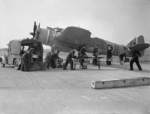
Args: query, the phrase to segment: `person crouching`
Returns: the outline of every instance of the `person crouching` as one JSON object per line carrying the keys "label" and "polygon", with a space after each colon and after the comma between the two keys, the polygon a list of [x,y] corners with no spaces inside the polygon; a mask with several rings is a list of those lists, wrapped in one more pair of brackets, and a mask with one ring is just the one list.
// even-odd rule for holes
{"label": "person crouching", "polygon": [[74,70],[73,66],[73,62],[72,58],[76,58],[77,57],[73,54],[75,54],[75,50],[74,49],[70,51],[66,58],[66,61],[64,65],[63,70],[68,70],[66,68],[68,64],[69,62],[70,64],[70,69],[73,70]]}
{"label": "person crouching", "polygon": [[29,71],[30,69],[30,67],[33,62],[32,54],[34,50],[35,49],[31,48],[25,52],[21,57],[21,70],[24,71]]}

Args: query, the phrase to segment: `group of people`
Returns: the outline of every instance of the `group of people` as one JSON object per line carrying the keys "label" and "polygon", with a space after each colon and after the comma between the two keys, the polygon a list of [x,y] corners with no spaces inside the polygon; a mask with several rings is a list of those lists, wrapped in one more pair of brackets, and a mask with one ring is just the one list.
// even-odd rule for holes
{"label": "group of people", "polygon": [[[72,49],[67,55],[66,57],[66,61],[63,66],[63,70],[67,70],[67,67],[69,63],[70,65],[70,69],[73,70],[74,70],[73,58],[74,59],[78,59],[80,63],[81,68],[84,69],[85,67],[84,63],[84,59],[87,57],[86,50],[86,45],[84,45],[80,46],[77,50],[76,49]],[[46,66],[49,70],[50,65],[52,68],[56,68],[56,63],[55,61],[59,59],[60,59],[59,56],[59,51],[55,51],[57,52],[48,52],[45,59]],[[130,70],[133,70],[133,65],[134,61],[136,63],[139,70],[143,70],[142,69],[139,63],[139,59],[138,59],[140,55],[141,54],[137,51],[130,51],[132,54],[132,58],[130,62]],[[106,59],[106,63],[107,65],[111,65],[112,57],[112,47],[110,46],[108,46],[107,50]],[[98,51],[98,45],[95,45],[94,49],[93,50],[93,60],[92,64],[96,66],[97,64],[97,58],[99,54]],[[126,60],[126,56],[125,52],[121,52],[119,56],[120,60],[120,64],[122,65],[124,60]],[[78,53],[78,56],[75,55],[75,54],[76,50]]]}
{"label": "group of people", "polygon": [[[73,59],[77,59],[79,60],[81,69],[86,69],[86,66],[84,64],[84,59],[87,58],[86,49],[86,45],[83,45],[81,46],[77,49],[73,49],[67,54],[66,59],[66,60],[63,66],[63,70],[67,70],[68,63],[69,65],[70,63],[70,68],[71,70],[75,70],[74,65],[73,67],[74,63],[73,65]],[[55,62],[58,58],[59,60],[59,55],[58,57],[59,51],[55,52],[57,53],[52,52],[48,52],[45,59],[46,67],[49,68],[51,66],[53,68],[57,67],[56,66],[56,62]],[[98,46],[97,44],[93,50],[93,54],[94,58],[93,61],[93,65],[97,65],[97,58],[96,58],[98,55]],[[78,56],[75,55],[75,52],[78,52]]]}
{"label": "group of people", "polygon": [[[70,69],[73,70],[74,70],[73,65],[73,59],[72,61],[73,58],[78,59],[79,59],[80,65],[80,66],[82,69],[86,69],[88,67],[84,65],[84,59],[89,57],[87,56],[86,51],[86,45],[83,45],[81,46],[77,49],[78,53],[78,56],[75,56],[75,49],[71,50],[68,54],[66,58],[66,61],[64,65],[63,70],[68,70],[66,68],[69,62],[70,64]],[[93,50],[93,54],[94,58],[93,59],[93,65],[97,65],[98,50],[98,45],[96,45]]]}
{"label": "group of people", "polygon": [[[129,47],[129,49],[132,59],[131,57],[130,64],[130,68],[131,72],[133,69],[133,65],[135,62],[137,66],[140,71],[142,70],[142,68],[139,62],[139,57],[141,56],[140,52],[136,50],[132,50],[132,47]],[[112,57],[112,52],[113,48],[112,47],[108,45],[107,49],[106,58],[106,63],[107,65],[111,65]],[[121,52],[119,55],[120,63],[122,66],[124,61],[125,62],[127,60],[125,52]]]}
{"label": "group of people", "polygon": [[[49,70],[50,67],[55,68],[56,68],[57,64],[56,66],[57,62],[56,61],[60,60],[59,55],[59,51],[58,50],[56,51],[53,50],[53,51],[47,53],[46,57],[45,58],[46,69],[47,67]],[[74,70],[73,65],[73,58],[77,58],[75,55],[75,49],[72,49],[68,54],[66,57],[66,61],[63,66],[63,70],[68,70],[66,69],[69,63],[70,63],[70,69],[73,70]]]}

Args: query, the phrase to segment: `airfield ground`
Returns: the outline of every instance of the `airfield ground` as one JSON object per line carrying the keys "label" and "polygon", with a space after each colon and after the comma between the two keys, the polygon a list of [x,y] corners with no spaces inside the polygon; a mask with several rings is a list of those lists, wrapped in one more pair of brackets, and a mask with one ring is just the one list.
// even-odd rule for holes
{"label": "airfield ground", "polygon": [[97,67],[89,66],[87,70],[81,70],[77,68],[74,72],[70,70],[65,71],[61,69],[54,69],[39,71],[27,72],[23,72],[15,70],[12,66],[8,66],[5,68],[0,68],[0,114],[150,114],[150,86],[143,86],[123,88],[105,89],[100,89],[96,90],[91,88],[91,81],[93,80],[114,79],[118,79],[140,77],[150,77],[150,63],[142,63],[143,71],[138,71],[135,65],[135,71],[129,71],[129,67],[128,63],[121,66],[117,63],[113,63],[112,67],[109,67],[102,63],[101,69],[99,71]]}

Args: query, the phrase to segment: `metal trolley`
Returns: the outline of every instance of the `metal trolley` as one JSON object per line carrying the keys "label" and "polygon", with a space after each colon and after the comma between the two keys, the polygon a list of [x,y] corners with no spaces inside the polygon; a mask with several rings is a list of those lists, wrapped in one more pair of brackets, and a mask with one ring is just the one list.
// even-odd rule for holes
{"label": "metal trolley", "polygon": [[[89,59],[93,59],[95,57],[85,57],[84,60],[85,61],[82,68],[81,64],[80,66],[79,64],[79,69],[87,69],[87,67],[90,63],[91,64]],[[76,65],[81,62],[80,61],[81,58],[76,58],[78,59],[73,59],[73,64],[74,62],[73,68],[76,69]],[[97,57],[97,66],[100,71],[101,65],[101,64],[100,60],[105,57]]]}

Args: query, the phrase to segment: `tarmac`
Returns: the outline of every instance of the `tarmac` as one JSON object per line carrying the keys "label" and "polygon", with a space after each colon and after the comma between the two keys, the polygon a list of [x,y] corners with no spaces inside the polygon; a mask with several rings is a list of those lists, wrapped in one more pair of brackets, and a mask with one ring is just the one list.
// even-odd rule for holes
{"label": "tarmac", "polygon": [[140,86],[123,88],[103,89],[91,89],[91,81],[119,79],[141,77],[150,77],[150,63],[142,63],[141,65],[144,70],[139,72],[135,64],[134,67],[134,71],[129,71],[129,63],[125,63],[123,66],[118,63],[113,63],[113,66],[107,66],[103,63],[100,70],[96,67],[91,65],[85,70],[78,69],[78,65],[76,70],[69,70],[55,69],[42,70],[42,71],[23,72],[15,70],[12,66],[7,66],[4,68],[0,67],[0,114],[150,114],[150,86]]}

